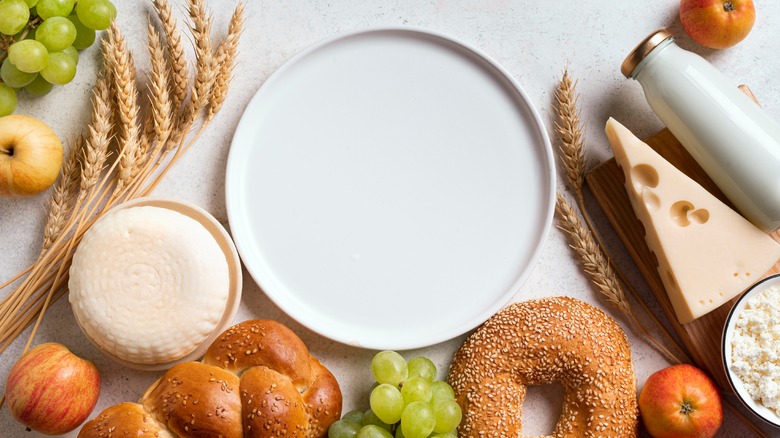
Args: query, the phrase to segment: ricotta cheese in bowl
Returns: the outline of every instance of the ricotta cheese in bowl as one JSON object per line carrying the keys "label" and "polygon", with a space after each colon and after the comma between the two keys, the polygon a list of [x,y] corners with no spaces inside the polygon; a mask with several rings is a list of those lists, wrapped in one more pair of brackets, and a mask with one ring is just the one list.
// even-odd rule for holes
{"label": "ricotta cheese in bowl", "polygon": [[106,354],[121,363],[138,369],[164,369],[179,361],[197,359],[219,333],[229,326],[237,311],[241,293],[241,270],[237,254],[228,234],[216,220],[199,207],[181,202],[161,199],[138,199],[114,208],[95,222],[85,234],[74,255],[70,270],[69,297],[76,320],[87,337]]}
{"label": "ricotta cheese in bowl", "polygon": [[735,393],[745,406],[762,419],[775,426],[780,428],[780,275],[773,275],[757,283],[745,292],[735,304],[726,321],[723,338],[723,361],[728,379]]}

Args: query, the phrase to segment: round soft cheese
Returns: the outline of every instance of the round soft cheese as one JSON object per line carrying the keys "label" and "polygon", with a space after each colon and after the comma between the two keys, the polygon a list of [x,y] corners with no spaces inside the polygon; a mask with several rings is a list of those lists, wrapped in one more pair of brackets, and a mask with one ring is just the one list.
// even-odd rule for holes
{"label": "round soft cheese", "polygon": [[199,222],[178,212],[158,207],[139,206],[113,211],[96,221],[85,234],[73,257],[69,282],[69,298],[75,315],[83,330],[101,348],[123,360],[143,364],[158,364],[180,359],[198,347],[217,326],[226,307],[229,291],[228,261],[215,239]]}

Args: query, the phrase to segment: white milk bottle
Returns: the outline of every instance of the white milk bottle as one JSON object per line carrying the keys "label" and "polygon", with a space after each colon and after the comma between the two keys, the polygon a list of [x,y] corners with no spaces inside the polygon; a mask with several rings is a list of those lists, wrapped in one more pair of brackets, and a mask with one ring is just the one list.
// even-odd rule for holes
{"label": "white milk bottle", "polygon": [[669,32],[663,29],[650,35],[632,51],[622,64],[621,70],[624,75],[639,82],[652,109],[740,212],[749,220],[764,231],[773,231],[780,228],[780,125],[773,120],[754,102],[739,90],[737,86],[702,57],[679,48]]}

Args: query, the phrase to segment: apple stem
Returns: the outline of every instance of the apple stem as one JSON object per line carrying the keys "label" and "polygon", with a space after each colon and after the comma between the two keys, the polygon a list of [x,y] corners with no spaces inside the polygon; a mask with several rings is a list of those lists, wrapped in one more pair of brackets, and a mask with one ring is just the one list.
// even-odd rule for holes
{"label": "apple stem", "polygon": [[693,409],[690,402],[686,401],[685,401],[681,404],[680,409],[680,413],[684,415],[688,415],[693,412]]}
{"label": "apple stem", "polygon": [[734,10],[734,6],[732,2],[728,0],[723,2],[723,7],[726,12],[733,12]]}

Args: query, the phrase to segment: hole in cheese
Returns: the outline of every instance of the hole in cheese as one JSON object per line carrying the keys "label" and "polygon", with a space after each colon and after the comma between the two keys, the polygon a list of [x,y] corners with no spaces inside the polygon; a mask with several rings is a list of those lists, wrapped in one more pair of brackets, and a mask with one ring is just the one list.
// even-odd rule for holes
{"label": "hole in cheese", "polygon": [[641,165],[634,166],[631,171],[631,179],[637,191],[641,193],[645,187],[654,188],[658,186],[659,180],[659,174],[655,168],[646,164],[639,164]]}
{"label": "hole in cheese", "polygon": [[642,191],[642,199],[646,207],[650,210],[656,210],[661,207],[661,202],[659,197],[652,190],[646,187]]}
{"label": "hole in cheese", "polygon": [[706,223],[709,219],[709,211],[705,209],[697,209],[688,201],[679,201],[674,203],[670,209],[670,216],[673,222],[679,226],[686,227],[690,225],[691,223],[702,224]]}
{"label": "hole in cheese", "polygon": [[706,223],[709,219],[709,212],[705,209],[699,209],[689,213],[689,219],[693,222],[698,224],[702,224]]}
{"label": "hole in cheese", "polygon": [[678,201],[673,204],[669,212],[672,222],[681,227],[686,227],[690,225],[690,221],[688,217],[688,213],[694,208],[690,202],[686,201]]}

